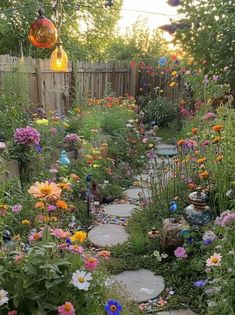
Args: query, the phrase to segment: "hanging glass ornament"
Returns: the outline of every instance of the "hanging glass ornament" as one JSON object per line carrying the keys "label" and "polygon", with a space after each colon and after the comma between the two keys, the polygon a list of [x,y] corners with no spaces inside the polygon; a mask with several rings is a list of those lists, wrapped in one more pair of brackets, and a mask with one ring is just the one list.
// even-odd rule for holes
{"label": "hanging glass ornament", "polygon": [[29,32],[28,38],[31,44],[36,47],[39,48],[47,48],[47,49],[51,48],[56,44],[58,37],[58,32],[56,27],[53,23],[53,22],[46,18],[42,9],[39,10],[39,15],[37,19],[31,26]]}
{"label": "hanging glass ornament", "polygon": [[62,42],[58,42],[56,47],[54,51],[52,52],[50,62],[50,69],[54,71],[57,71],[64,72],[68,71],[68,57],[62,46]]}

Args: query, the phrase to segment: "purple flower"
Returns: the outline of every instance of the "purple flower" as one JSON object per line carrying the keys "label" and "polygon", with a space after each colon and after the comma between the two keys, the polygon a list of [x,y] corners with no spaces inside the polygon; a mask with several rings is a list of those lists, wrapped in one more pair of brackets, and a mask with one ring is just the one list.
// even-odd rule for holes
{"label": "purple flower", "polygon": [[69,134],[68,134],[64,137],[64,141],[70,143],[74,143],[79,141],[80,139],[78,135],[73,133]]}
{"label": "purple flower", "polygon": [[52,205],[48,205],[47,208],[48,212],[52,212],[56,210],[56,206]]}
{"label": "purple flower", "polygon": [[120,315],[120,313],[122,310],[122,306],[115,300],[109,300],[106,304],[104,308],[104,309],[107,313],[107,315]]}
{"label": "purple flower", "polygon": [[206,285],[206,281],[202,280],[198,280],[194,282],[194,286],[199,287],[197,288],[202,288]]}
{"label": "purple flower", "polygon": [[22,128],[18,128],[15,130],[14,137],[14,142],[19,145],[27,145],[25,146],[39,145],[40,139],[40,134],[36,129],[26,126],[28,127]]}
{"label": "purple flower", "polygon": [[188,253],[187,255],[185,248],[181,247],[178,247],[174,252],[175,256],[178,258],[186,258],[188,257]]}
{"label": "purple flower", "polygon": [[22,209],[23,208],[22,205],[17,204],[13,206],[12,207],[12,211],[16,213],[20,212]]}
{"label": "purple flower", "polygon": [[43,150],[41,146],[40,145],[36,145],[36,150],[38,153],[42,153]]}
{"label": "purple flower", "polygon": [[203,116],[203,119],[206,120],[212,119],[216,117],[216,115],[214,113],[210,112],[209,112]]}
{"label": "purple flower", "polygon": [[232,212],[228,210],[226,211],[224,211],[220,216],[216,218],[215,223],[216,224],[222,227],[228,226],[234,224],[235,222],[235,212]]}
{"label": "purple flower", "polygon": [[214,241],[210,239],[205,239],[207,240],[203,240],[203,244],[205,245],[209,245]]}

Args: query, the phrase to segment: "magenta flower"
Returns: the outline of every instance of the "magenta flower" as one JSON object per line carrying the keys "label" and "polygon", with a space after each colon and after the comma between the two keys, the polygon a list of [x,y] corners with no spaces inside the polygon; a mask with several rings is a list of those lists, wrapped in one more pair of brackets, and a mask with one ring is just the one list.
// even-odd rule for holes
{"label": "magenta flower", "polygon": [[22,210],[22,205],[17,204],[13,206],[12,207],[12,212],[18,213],[19,212]]}
{"label": "magenta flower", "polygon": [[186,250],[182,247],[178,247],[174,252],[175,256],[178,258],[186,258],[188,257],[188,253],[187,255]]}
{"label": "magenta flower", "polygon": [[65,304],[58,307],[57,310],[59,315],[74,315],[75,313],[74,307],[73,307],[72,303],[68,302],[65,302]]}
{"label": "magenta flower", "polygon": [[26,127],[24,128],[18,128],[15,130],[14,137],[14,142],[19,145],[33,146],[38,145],[39,145],[40,141],[40,133],[35,129],[31,127]]}
{"label": "magenta flower", "polygon": [[64,137],[64,141],[70,143],[74,143],[79,141],[80,139],[78,135],[73,133],[69,134],[68,134]]}
{"label": "magenta flower", "polygon": [[206,120],[214,119],[216,116],[214,113],[210,112],[209,112],[203,116],[203,119]]}
{"label": "magenta flower", "polygon": [[47,208],[48,213],[49,212],[53,212],[57,209],[56,206],[52,205],[48,205]]}
{"label": "magenta flower", "polygon": [[84,264],[86,269],[90,270],[91,271],[97,268],[98,264],[99,264],[99,260],[97,258],[90,256],[89,255],[86,259]]}

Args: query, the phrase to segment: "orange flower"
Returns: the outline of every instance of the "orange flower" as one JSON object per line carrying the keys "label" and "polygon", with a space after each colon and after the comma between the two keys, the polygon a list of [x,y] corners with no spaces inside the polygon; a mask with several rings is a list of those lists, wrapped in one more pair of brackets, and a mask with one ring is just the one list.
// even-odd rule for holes
{"label": "orange flower", "polygon": [[191,183],[188,183],[187,187],[189,188],[187,189],[193,190],[198,186],[194,183],[192,181]]}
{"label": "orange flower", "polygon": [[59,200],[56,202],[56,206],[65,210],[69,209],[68,208],[68,206],[65,201],[61,200]]}
{"label": "orange flower", "polygon": [[35,208],[44,209],[45,207],[44,202],[40,201],[35,204]]}
{"label": "orange flower", "polygon": [[205,162],[207,160],[206,157],[201,157],[203,158],[199,158],[196,162],[197,164],[201,164]]}
{"label": "orange flower", "polygon": [[62,191],[57,184],[54,184],[56,183],[45,181],[47,182],[40,182],[42,183],[37,182],[33,185],[32,185],[28,191],[34,198],[44,199],[58,199],[60,196]]}
{"label": "orange flower", "polygon": [[77,181],[81,180],[80,179],[80,177],[75,174],[70,174],[70,179]]}
{"label": "orange flower", "polygon": [[223,126],[221,125],[216,125],[212,127],[212,130],[216,132],[220,132],[223,128]]}
{"label": "orange flower", "polygon": [[212,140],[212,143],[219,143],[221,141],[221,137],[220,136],[216,136],[218,137],[214,137]]}
{"label": "orange flower", "polygon": [[224,156],[222,155],[220,155],[216,157],[216,161],[218,162],[224,160]]}
{"label": "orange flower", "polygon": [[191,131],[193,135],[194,133],[194,135],[198,133],[198,128],[193,128]]}
{"label": "orange flower", "polygon": [[209,172],[205,170],[206,171],[200,172],[199,173],[199,177],[202,179],[207,179],[209,176]]}
{"label": "orange flower", "polygon": [[98,256],[106,258],[110,257],[111,253],[109,252],[111,251],[103,250],[98,252]]}
{"label": "orange flower", "polygon": [[58,186],[63,190],[71,190],[71,184],[69,183],[59,183]]}
{"label": "orange flower", "polygon": [[177,143],[178,146],[183,146],[185,144],[186,140],[182,139],[180,139]]}

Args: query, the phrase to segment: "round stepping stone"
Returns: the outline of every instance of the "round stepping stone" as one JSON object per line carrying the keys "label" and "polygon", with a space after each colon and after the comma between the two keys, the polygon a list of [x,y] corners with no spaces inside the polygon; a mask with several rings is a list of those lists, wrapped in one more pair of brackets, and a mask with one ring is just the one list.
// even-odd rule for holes
{"label": "round stepping stone", "polygon": [[124,192],[128,197],[128,198],[136,200],[139,200],[139,194],[144,197],[147,198],[151,197],[151,191],[149,189],[143,188],[145,189],[137,188],[131,188],[133,189],[129,189]]}
{"label": "round stepping stone", "polygon": [[117,275],[111,276],[111,281],[117,281],[126,291],[134,301],[139,303],[143,302],[147,302],[148,300],[153,299],[159,296],[165,287],[164,280],[162,276],[155,276],[153,272],[143,269],[135,271],[126,271],[121,273]]}
{"label": "round stepping stone", "polygon": [[131,217],[132,214],[134,209],[136,208],[136,206],[132,204],[125,203],[123,204],[116,204],[108,205],[104,207],[104,212],[109,215],[111,216],[126,217]]}
{"label": "round stepping stone", "polygon": [[158,144],[156,147],[157,150],[168,149],[176,149],[176,147],[177,146],[168,144],[160,143],[162,144]]}
{"label": "round stepping stone", "polygon": [[177,149],[159,149],[158,151],[157,149],[157,154],[164,157],[172,157],[178,154],[178,153]]}
{"label": "round stepping stone", "polygon": [[[170,315],[197,315],[196,313],[189,309],[180,309],[178,310],[172,310],[170,311]],[[163,313],[158,313],[161,314]]]}
{"label": "round stepping stone", "polygon": [[111,224],[104,224],[94,227],[88,234],[88,239],[95,245],[99,247],[109,247],[126,242],[128,239],[128,235],[124,228],[122,226]]}

